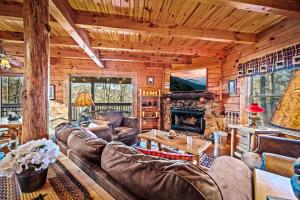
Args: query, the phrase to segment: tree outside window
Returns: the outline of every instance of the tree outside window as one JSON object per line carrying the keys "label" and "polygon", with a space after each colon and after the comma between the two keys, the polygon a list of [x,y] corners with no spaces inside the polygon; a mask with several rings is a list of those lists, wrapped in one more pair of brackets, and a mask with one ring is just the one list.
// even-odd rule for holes
{"label": "tree outside window", "polygon": [[261,107],[265,109],[265,112],[261,114],[263,121],[265,125],[269,124],[275,109],[281,97],[284,93],[287,86],[292,76],[292,70],[284,70],[276,72],[268,73],[264,75],[248,77],[248,104],[253,102],[258,103]]}

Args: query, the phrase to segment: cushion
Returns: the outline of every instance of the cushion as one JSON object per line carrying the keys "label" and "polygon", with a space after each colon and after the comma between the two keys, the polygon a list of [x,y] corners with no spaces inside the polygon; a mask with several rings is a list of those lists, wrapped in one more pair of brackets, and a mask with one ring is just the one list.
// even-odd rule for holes
{"label": "cushion", "polygon": [[62,123],[58,125],[55,129],[55,137],[59,140],[65,144],[67,144],[67,139],[68,141],[69,134],[76,130],[80,130],[80,127],[76,125],[69,123]]}
{"label": "cushion", "polygon": [[296,159],[276,154],[268,153],[263,153],[262,156],[262,163],[260,167],[260,169],[266,171],[283,176],[290,178],[294,173],[294,169],[293,165],[295,160]]}
{"label": "cushion", "polygon": [[157,199],[162,200],[181,200],[185,199],[192,200],[206,199],[211,200],[218,200],[222,199],[222,195],[215,181],[203,170],[187,162],[174,161],[168,160],[163,160],[157,157],[142,154],[137,150],[118,142],[112,142],[107,144],[103,152],[101,160],[101,168],[105,171],[139,198],[149,200]]}
{"label": "cushion", "polygon": [[250,168],[248,169],[254,170],[256,168],[260,168],[262,162],[261,159],[260,155],[256,153],[252,152],[245,152],[243,155],[241,160]]}
{"label": "cushion", "polygon": [[135,117],[124,117],[124,126],[127,127],[133,128],[137,129],[138,127],[137,128],[138,124],[138,119]]}
{"label": "cushion", "polygon": [[131,128],[125,127],[116,127],[114,130],[118,137],[118,139],[122,139],[133,136],[137,135],[138,131],[139,130]]}
{"label": "cushion", "polygon": [[298,157],[294,163],[294,173],[300,175],[300,156],[299,159]]}
{"label": "cushion", "polygon": [[1,150],[0,153],[0,162],[5,156],[5,155]]}
{"label": "cushion", "polygon": [[209,168],[209,173],[214,179],[218,184],[222,192],[224,200],[249,200],[253,199],[252,190],[253,192],[252,183],[252,178],[253,178],[251,170],[241,161],[235,158],[227,156],[222,156],[215,159],[210,169]]}
{"label": "cushion", "polygon": [[90,131],[86,131],[82,129],[83,130],[78,130],[74,131],[69,135],[68,139],[67,144],[71,150],[75,152],[78,156],[84,157],[99,162],[101,159],[101,155],[103,150],[107,143],[106,141],[98,137]]}
{"label": "cushion", "polygon": [[103,125],[107,126],[110,122],[105,120],[94,119],[96,120],[92,120],[92,123],[88,126],[91,127],[96,126]]}
{"label": "cushion", "polygon": [[190,161],[194,161],[195,158],[194,155],[187,154],[173,153],[166,152],[154,150],[150,150],[136,147],[138,148],[135,148],[142,153],[146,155],[150,155],[155,156],[162,158],[165,158],[171,160],[181,160]]}
{"label": "cushion", "polygon": [[294,192],[296,196],[296,197],[300,199],[300,158],[297,158],[295,162],[294,163],[294,173],[295,173],[291,178],[291,184]]}
{"label": "cushion", "polygon": [[118,127],[121,126],[121,125],[123,121],[123,112],[117,111],[107,111],[109,112],[99,113],[95,116],[96,120],[107,121],[108,121],[114,125],[114,127]]}
{"label": "cushion", "polygon": [[88,129],[92,132],[99,138],[101,138],[108,142],[110,142],[112,139],[112,130],[106,125],[99,125],[91,123],[88,127]]}
{"label": "cushion", "polygon": [[291,181],[292,188],[296,196],[296,197],[300,199],[300,175],[295,174],[295,175],[292,176],[290,181]]}

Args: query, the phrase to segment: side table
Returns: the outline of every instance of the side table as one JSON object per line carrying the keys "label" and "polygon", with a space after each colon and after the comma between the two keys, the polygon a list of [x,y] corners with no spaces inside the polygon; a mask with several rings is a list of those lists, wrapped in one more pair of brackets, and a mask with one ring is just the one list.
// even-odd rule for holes
{"label": "side table", "polygon": [[235,156],[241,158],[242,154],[245,152],[253,151],[256,147],[255,142],[256,136],[261,135],[269,134],[272,135],[277,135],[281,133],[279,130],[269,128],[265,127],[251,128],[246,125],[228,125],[228,126],[231,130],[231,156],[233,157]]}

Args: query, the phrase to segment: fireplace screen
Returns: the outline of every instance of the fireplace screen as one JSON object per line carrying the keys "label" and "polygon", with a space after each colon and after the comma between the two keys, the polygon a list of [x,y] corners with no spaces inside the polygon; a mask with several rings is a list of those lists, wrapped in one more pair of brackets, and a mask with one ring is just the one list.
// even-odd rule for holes
{"label": "fireplace screen", "polygon": [[171,113],[171,128],[177,130],[187,131],[196,132],[202,134],[204,133],[205,127],[205,113],[203,109],[193,109],[187,108],[189,109],[177,108],[172,108]]}

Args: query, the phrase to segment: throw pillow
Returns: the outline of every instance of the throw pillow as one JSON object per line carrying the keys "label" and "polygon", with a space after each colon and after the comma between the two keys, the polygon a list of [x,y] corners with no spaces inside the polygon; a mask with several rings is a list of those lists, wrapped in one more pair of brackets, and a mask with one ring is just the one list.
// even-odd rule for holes
{"label": "throw pillow", "polygon": [[82,129],[74,131],[69,135],[67,144],[69,148],[79,156],[84,158],[88,158],[97,162],[100,162],[101,158],[102,152],[107,143],[106,141],[100,138],[99,138],[94,134],[88,130],[87,131]]}
{"label": "throw pillow", "polygon": [[67,140],[69,136],[72,132],[76,130],[80,130],[80,127],[76,125],[69,123],[62,123],[58,125],[55,129],[55,137],[59,140],[65,144],[67,144]]}
{"label": "throw pillow", "polygon": [[150,155],[155,156],[162,158],[165,158],[171,160],[177,160],[192,161],[190,162],[194,161],[195,158],[194,155],[187,154],[171,153],[160,151],[154,150],[150,150],[137,147],[136,148],[137,150],[146,155]]}
{"label": "throw pillow", "polygon": [[0,153],[0,162],[5,156],[5,155],[1,150]]}
{"label": "throw pillow", "polygon": [[296,198],[300,198],[300,156],[294,163],[294,170],[295,174],[291,177],[291,184],[295,194],[298,197]]}

